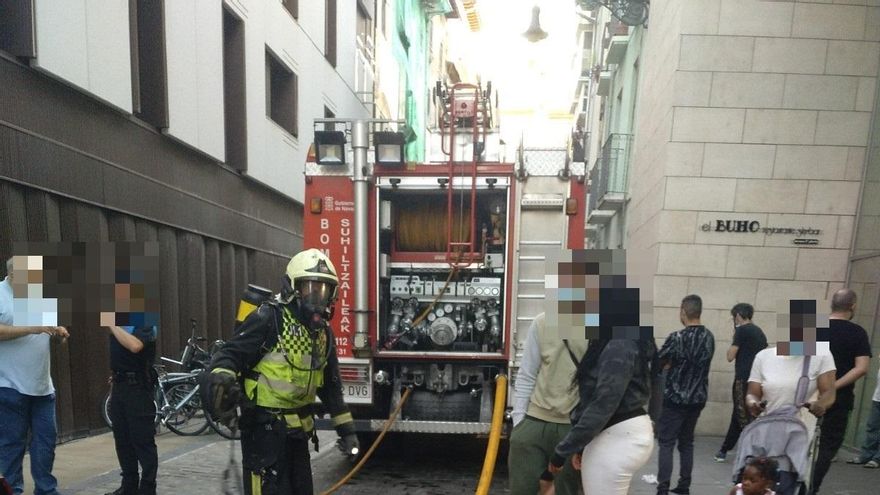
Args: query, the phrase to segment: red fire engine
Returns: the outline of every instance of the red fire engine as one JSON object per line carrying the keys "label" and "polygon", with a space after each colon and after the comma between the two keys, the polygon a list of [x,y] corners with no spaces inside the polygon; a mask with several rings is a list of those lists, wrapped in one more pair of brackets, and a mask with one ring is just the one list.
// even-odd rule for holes
{"label": "red fire engine", "polygon": [[[390,123],[381,121],[315,121],[326,127],[344,122],[347,131],[331,130],[316,131],[315,154],[306,165],[305,180],[304,247],[321,249],[331,258],[340,276],[339,296],[332,321],[345,394],[361,431],[377,431],[400,401],[403,388],[413,388],[392,431],[481,434],[489,432],[495,396],[496,375],[515,373],[521,346],[532,319],[543,310],[544,256],[553,250],[583,247],[586,188],[582,163],[571,163],[565,149],[518,149],[516,163],[504,162],[490,86],[459,84],[448,87],[439,84],[433,93],[439,122],[427,156],[440,159],[416,164],[403,162],[403,135],[383,131]],[[376,160],[366,160],[371,124]]]}

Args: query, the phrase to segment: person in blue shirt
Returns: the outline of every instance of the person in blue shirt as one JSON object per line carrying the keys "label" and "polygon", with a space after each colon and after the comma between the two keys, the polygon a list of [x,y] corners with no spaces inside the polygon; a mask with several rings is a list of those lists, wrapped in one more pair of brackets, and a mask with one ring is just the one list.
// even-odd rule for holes
{"label": "person in blue shirt", "polygon": [[[57,323],[57,302],[42,297],[42,256],[15,256],[6,262],[7,277],[0,283],[0,426],[0,470],[16,495],[24,492],[22,462],[26,450],[30,451],[31,473],[36,486],[34,493],[38,495],[57,495],[57,480],[52,474],[57,433],[55,414],[55,391],[50,373],[50,338],[54,336],[63,339],[68,337],[68,331]],[[30,445],[26,444],[30,433]]]}
{"label": "person in blue shirt", "polygon": [[121,470],[121,487],[107,495],[155,495],[158,460],[154,422],[156,412],[153,400],[156,382],[152,367],[156,357],[157,324],[154,314],[131,310],[144,308],[145,285],[124,277],[115,284],[116,312],[105,312],[101,314],[101,325],[109,329],[110,365],[112,372],[112,392],[109,411],[112,424],[115,447]]}

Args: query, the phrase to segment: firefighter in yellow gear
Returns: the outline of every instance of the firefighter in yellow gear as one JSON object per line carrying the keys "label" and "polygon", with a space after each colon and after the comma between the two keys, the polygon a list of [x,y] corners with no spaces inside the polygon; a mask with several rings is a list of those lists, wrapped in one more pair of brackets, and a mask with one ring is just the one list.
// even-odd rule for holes
{"label": "firefighter in yellow gear", "polygon": [[[327,321],[337,293],[338,279],[334,265],[323,253],[315,249],[309,249],[294,256],[288,264],[280,297],[263,303],[245,318],[234,335],[213,357],[210,368],[202,377],[203,402],[215,417],[228,424],[237,420],[240,430],[245,493],[249,495],[312,495],[313,487],[308,441],[314,436],[313,406],[317,394],[324,410],[329,413],[340,440],[339,448],[348,454],[356,454],[359,447],[352,416],[344,402],[333,334]],[[242,413],[237,419],[237,407]]]}

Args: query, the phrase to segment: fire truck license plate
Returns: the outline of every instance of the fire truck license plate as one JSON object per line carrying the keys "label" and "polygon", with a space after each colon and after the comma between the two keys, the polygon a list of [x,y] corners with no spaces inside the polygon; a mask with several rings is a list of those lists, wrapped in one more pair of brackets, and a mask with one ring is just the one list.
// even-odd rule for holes
{"label": "fire truck license plate", "polygon": [[359,401],[371,401],[372,397],[372,386],[368,383],[360,383],[343,381],[342,386],[343,394],[346,399],[356,399]]}

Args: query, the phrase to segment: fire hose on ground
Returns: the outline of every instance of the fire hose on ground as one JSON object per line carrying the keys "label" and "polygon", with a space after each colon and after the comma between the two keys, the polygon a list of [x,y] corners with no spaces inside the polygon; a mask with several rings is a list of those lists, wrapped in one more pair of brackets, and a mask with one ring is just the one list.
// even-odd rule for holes
{"label": "fire hose on ground", "polygon": [[[500,441],[505,409],[507,388],[507,375],[500,374],[496,378],[495,400],[488,444],[480,479],[476,491],[476,495],[487,495],[492,482]],[[360,470],[378,447],[389,430],[396,420],[403,406],[412,392],[412,388],[407,388],[401,398],[396,407],[385,423],[379,435],[361,459],[348,474],[327,490],[320,495],[329,495],[335,492],[353,478],[356,473]]]}
{"label": "fire hose on ground", "polygon": [[351,470],[348,474],[327,490],[321,493],[321,495],[330,495],[351,480],[354,476],[363,466],[380,444],[384,437],[396,420],[402,408],[412,391],[412,388],[407,388],[401,398],[394,410],[385,423],[382,430],[379,435],[361,459]]}

